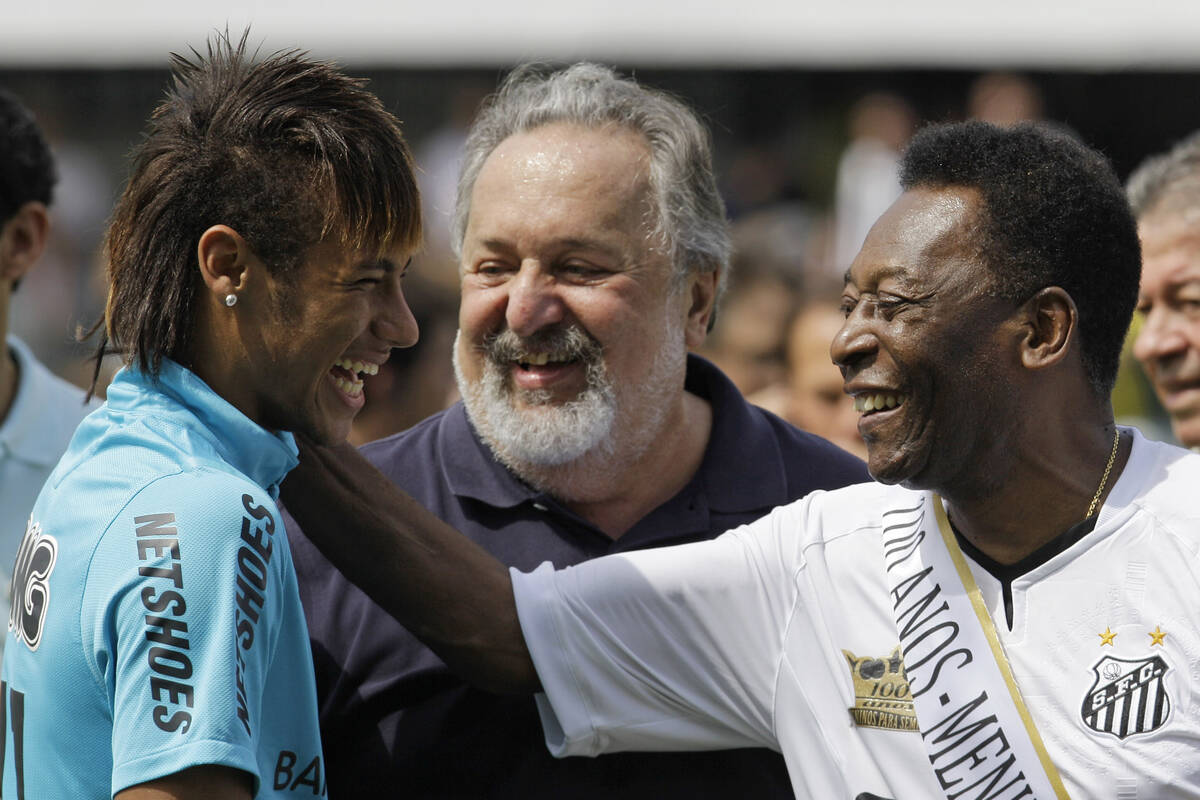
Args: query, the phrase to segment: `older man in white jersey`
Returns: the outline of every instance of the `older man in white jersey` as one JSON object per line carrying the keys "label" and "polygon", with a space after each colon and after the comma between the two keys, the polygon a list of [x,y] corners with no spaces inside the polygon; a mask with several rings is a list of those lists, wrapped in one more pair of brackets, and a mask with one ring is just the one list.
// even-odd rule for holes
{"label": "older man in white jersey", "polygon": [[1036,125],[999,128],[977,122],[927,128],[914,139],[903,159],[904,194],[877,223],[847,274],[842,302],[846,320],[831,349],[858,408],[874,483],[814,494],[710,542],[600,559],[563,571],[508,572],[432,519],[344,450],[310,450],[288,505],[337,563],[465,676],[497,691],[537,691],[548,746],[558,755],[588,755],[625,749],[701,749],[759,745],[780,749],[800,798],[1180,798],[1200,795],[1200,718],[1192,712],[1200,686],[1193,667],[1200,642],[1200,517],[1193,497],[1200,480],[1200,457],[1116,426],[1108,397],[1138,290],[1140,263],[1136,230],[1120,184],[1102,156],[1054,129]]}

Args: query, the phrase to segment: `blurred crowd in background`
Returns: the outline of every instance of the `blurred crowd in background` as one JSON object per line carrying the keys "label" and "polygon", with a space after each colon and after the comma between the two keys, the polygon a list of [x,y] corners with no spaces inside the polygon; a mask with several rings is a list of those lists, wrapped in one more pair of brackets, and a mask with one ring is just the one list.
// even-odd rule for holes
{"label": "blurred crowd in background", "polygon": [[[753,402],[860,455],[865,453],[854,429],[857,418],[827,351],[842,318],[838,308],[842,276],[872,223],[900,193],[895,169],[900,152],[921,122],[976,118],[1003,124],[1038,118],[1057,122],[1111,156],[1122,179],[1148,153],[1160,151],[1200,124],[1200,118],[1162,101],[1196,83],[1190,76],[933,72],[847,73],[631,70],[640,80],[675,93],[697,108],[712,127],[719,174],[737,249],[729,289],[702,355],[716,362]],[[161,92],[164,73],[152,70],[0,70],[0,85],[14,91],[33,109],[51,141],[60,171],[49,251],[14,296],[11,327],[54,371],[83,386],[91,381],[90,346],[77,343],[76,334],[99,318],[105,297],[99,247],[109,211],[125,175],[125,156]],[[360,444],[406,428],[455,400],[450,354],[457,323],[458,269],[448,243],[460,147],[475,110],[504,71],[354,70],[349,71],[371,77],[370,86],[403,121],[419,167],[426,223],[426,247],[407,275],[405,292],[422,330],[418,346],[394,352],[388,366],[366,381],[367,405],[355,423],[353,439]],[[1113,400],[1120,421],[1139,426],[1152,438],[1170,440],[1169,426],[1136,364],[1128,357]]]}

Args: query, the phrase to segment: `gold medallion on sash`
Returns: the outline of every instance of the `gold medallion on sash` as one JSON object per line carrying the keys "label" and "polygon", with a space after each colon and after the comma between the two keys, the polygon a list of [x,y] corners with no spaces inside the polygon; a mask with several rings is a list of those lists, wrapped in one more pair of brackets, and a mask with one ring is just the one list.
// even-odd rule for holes
{"label": "gold medallion on sash", "polygon": [[842,650],[848,662],[854,686],[855,705],[848,710],[856,726],[901,731],[919,731],[917,719],[898,644],[886,657],[858,657],[848,650]]}

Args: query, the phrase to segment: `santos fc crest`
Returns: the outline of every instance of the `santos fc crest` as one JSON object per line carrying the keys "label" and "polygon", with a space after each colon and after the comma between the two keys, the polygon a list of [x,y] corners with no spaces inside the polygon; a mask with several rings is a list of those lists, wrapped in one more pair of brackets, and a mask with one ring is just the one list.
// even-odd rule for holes
{"label": "santos fc crest", "polygon": [[1096,679],[1084,699],[1081,710],[1083,721],[1088,727],[1098,732],[1111,734],[1123,740],[1134,735],[1152,732],[1165,724],[1171,710],[1171,703],[1162,679],[1170,668],[1161,656],[1154,655],[1141,660],[1129,660],[1106,656],[1092,667]]}
{"label": "santos fc crest", "polygon": [[31,650],[36,651],[40,643],[46,614],[50,598],[49,579],[57,561],[57,540],[52,536],[42,534],[40,523],[34,523],[31,518],[17,554],[12,582],[10,605],[9,627],[19,641],[23,641]]}

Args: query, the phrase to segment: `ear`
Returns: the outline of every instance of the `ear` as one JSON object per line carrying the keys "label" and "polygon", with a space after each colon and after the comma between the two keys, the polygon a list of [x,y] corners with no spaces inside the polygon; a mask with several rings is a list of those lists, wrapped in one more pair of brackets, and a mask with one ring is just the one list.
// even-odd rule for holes
{"label": "ear", "polygon": [[223,302],[225,295],[235,294],[246,286],[254,258],[249,245],[238,232],[226,225],[214,225],[203,232],[198,242],[197,251],[198,266],[206,287]]}
{"label": "ear", "polygon": [[721,272],[720,268],[711,271],[692,274],[689,279],[689,305],[685,330],[685,339],[688,349],[698,349],[704,342],[715,313],[716,292]]}
{"label": "ear", "polygon": [[0,230],[0,280],[11,283],[23,277],[42,255],[48,238],[49,228],[49,218],[46,206],[42,202],[32,201],[22,205]]}
{"label": "ear", "polygon": [[1066,356],[1074,341],[1078,324],[1078,313],[1074,301],[1064,289],[1055,286],[1042,289],[1027,301],[1022,308],[1023,317],[1022,321],[1021,356],[1022,364],[1028,369],[1040,369],[1060,363]]}

